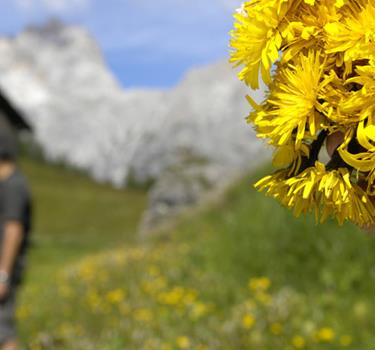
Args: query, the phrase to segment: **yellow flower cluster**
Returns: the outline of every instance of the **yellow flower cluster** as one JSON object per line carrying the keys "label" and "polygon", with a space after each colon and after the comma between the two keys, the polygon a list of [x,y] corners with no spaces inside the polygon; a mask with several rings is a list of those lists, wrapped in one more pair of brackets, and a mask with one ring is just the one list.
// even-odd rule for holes
{"label": "yellow flower cluster", "polygon": [[[327,325],[321,324],[321,318],[315,311],[322,306],[314,305],[313,309],[308,310],[308,305],[306,297],[287,287],[277,290],[273,286],[272,282],[267,276],[251,277],[248,283],[249,295],[243,302],[233,308],[233,315],[224,326],[224,328],[231,329],[237,329],[238,335],[236,338],[241,339],[241,344],[244,349],[261,349],[268,348],[271,340],[275,342],[272,348],[283,349],[315,349],[327,346],[331,349],[348,348],[353,344],[353,339],[352,335],[342,333],[340,329],[334,328]],[[261,294],[268,294],[268,302],[265,303],[258,299]]]}
{"label": "yellow flower cluster", "polygon": [[[253,0],[244,3],[234,16],[236,20],[231,35],[231,63],[243,67],[238,77],[253,89],[258,89],[260,76],[268,88],[267,98],[260,106],[248,96],[248,100],[253,109],[247,120],[255,126],[258,137],[267,139],[269,144],[275,148],[273,165],[281,170],[257,183],[256,187],[279,200],[297,214],[315,212],[317,220],[323,221],[332,215],[341,224],[347,219],[361,226],[375,225],[375,208],[371,197],[375,194],[375,0]],[[340,135],[341,141],[332,155],[332,159],[326,164],[321,163],[319,156],[322,148],[331,135]]]}
{"label": "yellow flower cluster", "polygon": [[[206,336],[194,330],[210,329],[207,324],[213,322],[212,327],[216,327],[219,322],[215,317],[216,305],[204,296],[198,288],[199,284],[185,285],[179,270],[169,264],[171,256],[175,257],[177,250],[180,259],[190,251],[192,245],[184,243],[178,245],[174,244],[159,244],[152,246],[127,246],[87,256],[64,267],[56,277],[56,282],[51,288],[51,302],[43,302],[49,311],[54,302],[53,314],[54,326],[47,330],[38,331],[29,344],[31,350],[44,349],[44,340],[47,336],[51,344],[61,343],[64,348],[89,349],[100,347],[96,342],[102,341],[107,344],[108,338],[113,339],[116,333],[120,339],[127,339],[132,349],[165,350],[187,349],[192,350],[209,350],[209,345]],[[31,290],[18,310],[17,318],[29,324],[38,323],[32,321],[39,318],[40,308],[26,302],[41,292]],[[82,347],[78,345],[70,345],[72,340],[77,339],[85,343]],[[187,265],[190,276],[200,271],[191,269],[191,265]]]}
{"label": "yellow flower cluster", "polygon": [[[343,349],[362,348],[356,335],[348,334],[339,325],[321,324],[322,319],[326,319],[325,300],[319,300],[315,303],[307,302],[310,298],[293,290],[290,286],[285,285],[280,289],[276,287],[278,283],[267,276],[250,276],[239,297],[226,309],[210,296],[211,278],[206,281],[198,274],[199,278],[186,287],[185,274],[176,275],[176,266],[171,266],[169,254],[175,256],[176,249],[180,252],[182,247],[173,243],[166,249],[164,245],[141,249],[131,247],[121,248],[89,256],[64,268],[46,294],[28,286],[18,311],[18,317],[24,325],[32,326],[32,337],[28,343],[29,350],[55,349],[58,343],[60,349],[103,349],[109,346],[114,349],[124,348],[144,350],[185,350],[252,349]],[[368,322],[366,317],[367,303],[357,302],[352,309],[357,320]],[[95,278],[86,279],[88,271],[94,269],[98,277],[105,272],[109,274],[107,279]],[[42,304],[29,303],[29,299],[35,299],[39,294]],[[71,291],[65,295],[65,288],[59,288],[60,284],[69,286]],[[46,312],[43,307],[50,310],[49,318],[39,316]],[[185,265],[191,276],[194,272],[190,265]],[[50,328],[44,328],[46,318]]]}

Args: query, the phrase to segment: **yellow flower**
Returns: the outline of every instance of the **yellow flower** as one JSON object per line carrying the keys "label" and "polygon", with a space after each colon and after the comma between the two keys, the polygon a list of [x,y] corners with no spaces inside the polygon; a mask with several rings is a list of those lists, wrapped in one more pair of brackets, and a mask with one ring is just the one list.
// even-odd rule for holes
{"label": "yellow flower", "polygon": [[116,289],[107,293],[106,296],[107,301],[112,304],[120,304],[125,298],[125,291],[121,289]]}
{"label": "yellow flower", "polygon": [[195,350],[208,350],[209,349],[208,346],[200,344],[196,346]]}
{"label": "yellow flower", "polygon": [[192,305],[191,314],[192,319],[196,320],[204,316],[208,313],[210,309],[210,305],[205,304],[201,302],[197,302]]}
{"label": "yellow flower", "polygon": [[351,345],[352,343],[352,337],[348,335],[343,335],[345,336],[341,336],[339,341],[341,346],[346,347]]}
{"label": "yellow flower", "polygon": [[265,277],[261,277],[257,278],[251,278],[249,282],[249,286],[250,290],[255,291],[265,291],[269,289],[271,285],[271,282],[269,278]]}
{"label": "yellow flower", "polygon": [[137,321],[144,322],[148,322],[152,321],[153,317],[153,314],[151,310],[144,308],[139,308],[141,309],[136,309],[134,312],[134,317]]}
{"label": "yellow flower", "polygon": [[76,330],[76,326],[68,323],[63,323],[58,326],[57,331],[60,335],[67,338],[68,337],[72,337]]}
{"label": "yellow flower", "polygon": [[318,179],[315,168],[308,168],[298,176],[288,179],[288,171],[286,170],[279,171],[272,175],[267,176],[256,183],[255,187],[261,191],[266,190],[266,194],[273,197],[281,202],[285,206],[294,210],[294,214],[298,216],[302,213],[306,213],[314,210],[318,210],[317,204],[314,199],[314,194],[313,189],[316,188]]}
{"label": "yellow flower", "polygon": [[372,99],[367,95],[364,94],[364,89],[357,91],[349,91],[347,85],[351,83],[355,83],[355,81],[351,79],[346,80],[337,76],[337,73],[332,70],[329,74],[325,76],[322,82],[322,87],[320,91],[320,96],[322,101],[321,105],[316,106],[322,114],[327,117],[326,127],[329,129],[333,125],[329,123],[334,121],[334,125],[337,129],[343,125],[344,129],[352,126],[365,118],[369,112],[368,106],[371,106]]}
{"label": "yellow flower", "polygon": [[356,303],[355,304],[353,307],[353,312],[356,318],[360,319],[361,320],[365,319],[368,315],[369,311],[369,307],[368,306],[365,302],[361,301],[360,301]]}
{"label": "yellow flower", "polygon": [[[178,287],[174,287],[169,291],[163,292],[158,295],[158,301],[163,304],[170,305],[183,305],[184,302],[185,292],[184,288],[177,286]],[[192,300],[189,297],[188,298],[188,300]]]}
{"label": "yellow flower", "polygon": [[[238,76],[254,89],[258,88],[260,73],[269,90],[263,103],[259,104],[247,97],[252,109],[247,120],[255,126],[257,137],[267,139],[269,144],[274,147],[273,165],[281,170],[260,180],[255,186],[281,202],[298,216],[302,213],[315,212],[316,221],[324,222],[328,217],[335,217],[340,224],[347,220],[364,227],[375,224],[375,207],[370,197],[375,194],[375,0],[256,0],[245,2],[237,14],[231,41],[231,62],[244,67]],[[331,160],[326,165],[319,162],[320,151],[327,136],[340,131],[346,137]]]}
{"label": "yellow flower", "polygon": [[375,188],[374,184],[375,176],[375,148],[374,144],[375,138],[375,123],[369,122],[366,126],[364,121],[359,123],[357,130],[357,139],[359,143],[365,151],[358,153],[354,154],[350,153],[348,147],[348,143],[341,145],[338,150],[340,155],[346,163],[352,166],[358,170],[363,172],[368,173],[368,186],[367,190],[369,194],[374,195],[375,193]]}
{"label": "yellow flower", "polygon": [[280,146],[275,150],[273,158],[273,166],[277,168],[283,168],[292,165],[291,173],[296,173],[300,167],[302,163],[302,158],[308,158],[310,153],[310,149],[308,145],[304,144],[301,144],[300,150],[296,150],[294,144],[290,143],[289,144]]}
{"label": "yellow flower", "polygon": [[267,190],[267,194],[277,199],[285,206],[293,209],[295,215],[298,216],[302,213],[315,212],[316,218],[323,222],[330,216],[336,217],[340,225],[346,220],[350,220],[362,226],[368,226],[374,223],[375,213],[375,209],[368,196],[358,185],[351,183],[349,170],[345,168],[340,168],[337,170],[327,171],[323,163],[316,162],[314,167],[310,167],[297,176],[288,178],[288,172],[284,170],[262,179],[254,186],[260,190]]}
{"label": "yellow flower", "polygon": [[327,45],[326,47],[327,53],[343,53],[343,58],[344,62],[349,63],[346,67],[346,72],[351,74],[351,61],[373,56],[375,53],[375,49],[373,43],[375,39],[375,4],[373,0],[370,0],[365,2],[357,1],[350,1],[347,6],[343,7],[343,13],[342,20],[328,23],[325,27],[327,38]]}
{"label": "yellow flower", "polygon": [[328,327],[324,327],[326,328],[322,328],[317,332],[316,337],[317,340],[323,342],[332,342],[335,337],[335,333],[333,329]]}
{"label": "yellow flower", "polygon": [[158,266],[154,265],[150,265],[148,269],[148,271],[149,275],[155,277],[160,275],[160,270]]}
{"label": "yellow flower", "polygon": [[320,129],[324,121],[323,115],[316,109],[321,107],[318,98],[322,80],[323,70],[323,64],[319,52],[309,51],[307,55],[300,54],[294,62],[289,64],[287,68],[279,71],[275,78],[270,95],[266,103],[262,106],[258,106],[256,111],[250,114],[249,120],[255,124],[258,132],[258,137],[269,138],[272,145],[283,146],[294,143],[297,150],[302,147],[302,140],[306,138],[315,139],[317,131]]}
{"label": "yellow flower", "polygon": [[189,338],[186,336],[179,336],[176,340],[176,344],[178,348],[182,349],[186,349],[190,347],[191,346],[191,342]]}
{"label": "yellow flower", "polygon": [[254,327],[256,320],[254,316],[248,313],[244,315],[242,319],[242,324],[243,328],[248,330]]}
{"label": "yellow flower", "polygon": [[86,295],[86,301],[90,308],[90,309],[94,311],[98,311],[99,310],[102,303],[101,297],[100,297],[99,293],[95,290],[89,290]]}
{"label": "yellow flower", "polygon": [[270,328],[271,332],[275,335],[279,335],[282,334],[283,328],[281,324],[279,323],[275,323],[271,324]]}
{"label": "yellow flower", "polygon": [[271,81],[271,77],[270,72],[273,64],[279,57],[279,52],[282,42],[280,31],[283,24],[283,20],[292,2],[284,0],[265,0],[267,1],[249,2],[245,3],[241,11],[234,15],[236,21],[235,28],[231,33],[232,37],[231,46],[233,50],[231,56],[231,62],[235,62],[239,65],[245,65],[239,76],[241,80],[245,81],[254,89],[259,88],[259,72],[261,71],[263,81],[268,85]]}
{"label": "yellow flower", "polygon": [[264,305],[269,305],[271,303],[272,299],[271,295],[267,293],[261,292],[257,292],[259,293],[256,293],[255,297],[257,301]]}
{"label": "yellow flower", "polygon": [[305,347],[306,343],[305,339],[301,336],[299,335],[297,335],[293,337],[292,342],[293,346],[297,349],[303,349]]}
{"label": "yellow flower", "polygon": [[187,305],[192,304],[196,301],[197,297],[197,291],[189,289],[187,290],[186,290],[182,299],[183,303]]}
{"label": "yellow flower", "polygon": [[164,289],[167,285],[167,281],[165,277],[161,276],[156,276],[152,278],[153,279],[143,281],[141,284],[143,290],[148,294],[153,295],[159,292]]}
{"label": "yellow flower", "polygon": [[129,315],[131,309],[129,305],[125,303],[121,303],[118,307],[119,307],[119,311],[122,316],[126,316]]}
{"label": "yellow flower", "polygon": [[321,48],[325,46],[326,34],[324,29],[327,24],[339,20],[340,16],[337,12],[337,6],[334,6],[333,1],[322,1],[316,2],[313,0],[309,4],[315,6],[306,6],[303,4],[299,4],[298,11],[293,12],[293,15],[288,15],[288,25],[283,29],[282,36],[285,41],[285,46],[281,49],[283,50],[282,59],[283,63],[287,62],[301,52],[305,51],[307,49]]}
{"label": "yellow flower", "polygon": [[58,290],[60,295],[65,298],[69,298],[73,296],[74,294],[74,290],[69,285],[61,284],[60,286],[59,284]]}
{"label": "yellow flower", "polygon": [[321,222],[330,216],[335,216],[341,225],[346,220],[350,220],[362,226],[370,225],[374,223],[375,213],[375,209],[365,192],[357,185],[351,183],[349,170],[345,168],[338,168],[340,169],[327,172],[322,176],[319,184],[318,191],[323,194],[321,202],[323,206]]}
{"label": "yellow flower", "polygon": [[89,261],[81,264],[78,271],[78,277],[87,283],[94,279],[97,273],[97,271],[95,265],[90,261]]}
{"label": "yellow flower", "polygon": [[161,350],[173,350],[173,349],[172,345],[168,344],[162,344],[161,346]]}

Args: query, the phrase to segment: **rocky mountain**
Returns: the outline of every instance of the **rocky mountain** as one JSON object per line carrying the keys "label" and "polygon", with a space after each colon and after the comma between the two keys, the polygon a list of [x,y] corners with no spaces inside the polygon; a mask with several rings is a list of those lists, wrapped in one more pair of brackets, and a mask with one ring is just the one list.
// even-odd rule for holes
{"label": "rocky mountain", "polygon": [[[129,177],[138,182],[159,178],[161,174],[175,165],[192,163],[209,164],[215,168],[212,176],[219,179],[225,174],[232,174],[251,168],[265,157],[266,152],[244,119],[250,108],[244,98],[248,91],[236,78],[233,71],[225,61],[192,70],[175,88],[168,91],[132,90],[121,88],[107,67],[101,52],[95,41],[85,29],[73,26],[66,26],[57,22],[51,22],[44,26],[29,28],[14,38],[0,37],[0,85],[6,94],[25,115],[34,128],[36,138],[47,158],[53,161],[59,160],[86,171],[99,181],[108,181],[117,186],[124,185]],[[261,92],[255,99],[262,99]]]}
{"label": "rocky mountain", "polygon": [[[188,155],[194,155],[223,167],[223,169],[243,170],[252,167],[257,160],[256,154],[262,159],[263,145],[255,137],[250,127],[246,125],[245,118],[250,108],[244,97],[248,92],[236,78],[235,73],[227,63],[224,61],[207,66],[191,70],[178,86],[167,94],[167,106],[162,124],[148,136],[148,152],[139,147],[132,164],[136,177],[141,179],[145,176],[153,178],[167,165],[172,165]],[[257,100],[261,99],[263,95],[259,94]]]}

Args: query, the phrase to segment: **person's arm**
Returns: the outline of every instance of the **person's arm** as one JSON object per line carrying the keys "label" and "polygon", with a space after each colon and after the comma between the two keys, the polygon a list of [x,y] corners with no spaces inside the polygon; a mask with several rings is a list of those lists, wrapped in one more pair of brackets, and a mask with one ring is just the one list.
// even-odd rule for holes
{"label": "person's arm", "polygon": [[2,245],[0,253],[0,300],[4,299],[7,295],[9,290],[9,281],[13,267],[21,245],[23,238],[23,228],[22,224],[16,221],[10,221],[5,223],[4,228]]}
{"label": "person's arm", "polygon": [[10,183],[4,188],[2,201],[3,205],[3,221],[4,219],[2,242],[0,252],[0,301],[5,299],[8,293],[14,266],[24,237],[24,227],[22,223],[23,211],[25,203],[25,196],[23,187],[16,183]]}
{"label": "person's arm", "polygon": [[23,227],[21,223],[16,221],[10,221],[4,224],[3,241],[2,248],[0,254],[0,271],[6,273],[10,275],[20,248],[23,238]]}

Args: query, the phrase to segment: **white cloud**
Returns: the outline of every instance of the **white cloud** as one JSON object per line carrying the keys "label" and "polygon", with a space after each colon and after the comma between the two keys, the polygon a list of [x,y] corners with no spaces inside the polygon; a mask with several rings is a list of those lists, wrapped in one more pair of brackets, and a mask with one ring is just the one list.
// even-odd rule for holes
{"label": "white cloud", "polygon": [[230,10],[235,11],[235,9],[241,6],[241,4],[245,1],[241,0],[219,0],[219,1],[224,8]]}
{"label": "white cloud", "polygon": [[90,0],[16,0],[16,4],[20,9],[25,11],[44,10],[51,12],[58,13],[70,12],[73,11],[82,10],[86,8],[90,5]]}

